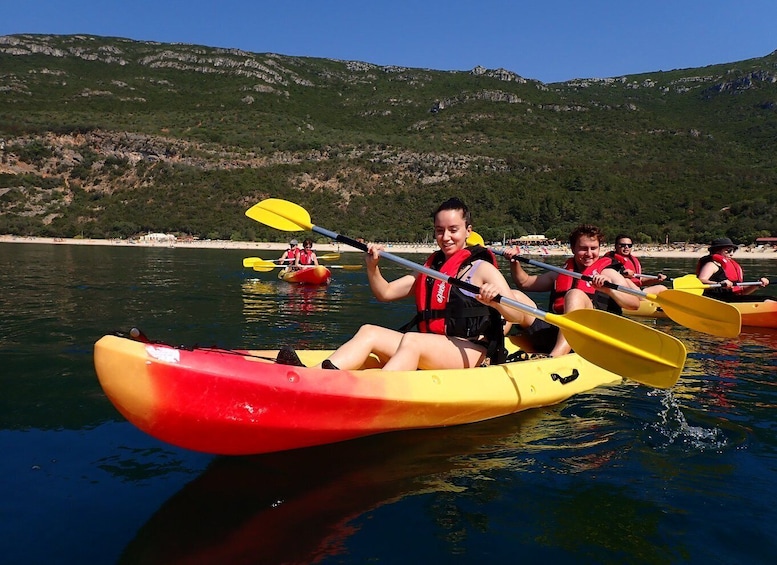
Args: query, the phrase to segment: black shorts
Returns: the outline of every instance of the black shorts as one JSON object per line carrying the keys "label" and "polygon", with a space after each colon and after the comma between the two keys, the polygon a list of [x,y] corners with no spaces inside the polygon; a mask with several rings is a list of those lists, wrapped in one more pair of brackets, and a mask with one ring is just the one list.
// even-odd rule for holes
{"label": "black shorts", "polygon": [[524,330],[525,335],[529,338],[531,344],[535,351],[539,353],[548,353],[553,350],[556,344],[559,328],[539,318],[535,318],[535,320],[530,327]]}

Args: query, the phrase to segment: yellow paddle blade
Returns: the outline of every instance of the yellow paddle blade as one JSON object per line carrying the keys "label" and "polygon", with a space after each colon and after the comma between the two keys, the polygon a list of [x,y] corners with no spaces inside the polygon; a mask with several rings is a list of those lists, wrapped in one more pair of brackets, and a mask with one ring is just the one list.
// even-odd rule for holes
{"label": "yellow paddle blade", "polygon": [[698,295],[702,295],[705,286],[698,277],[692,274],[672,279],[673,289],[685,291],[687,293]]}
{"label": "yellow paddle blade", "polygon": [[253,270],[261,272],[267,272],[271,271],[276,268],[282,267],[282,266],[269,261],[261,260],[261,259],[253,264]]}
{"label": "yellow paddle blade", "polygon": [[466,241],[467,246],[472,246],[476,245],[485,246],[485,242],[482,236],[481,236],[476,232],[472,231]]}
{"label": "yellow paddle blade", "polygon": [[258,261],[262,261],[264,260],[258,257],[248,257],[243,259],[243,267],[247,268],[251,268]]}
{"label": "yellow paddle blade", "polygon": [[331,254],[317,255],[317,256],[319,260],[323,260],[327,261],[332,260],[336,260],[340,258],[340,254],[338,253],[329,253]]}
{"label": "yellow paddle blade", "polygon": [[300,206],[294,203],[280,199],[275,199],[272,198],[261,201],[250,208],[244,213],[250,218],[273,228],[283,231],[290,231],[311,230],[313,226],[308,212]]}
{"label": "yellow paddle blade", "polygon": [[549,313],[545,315],[547,322],[559,327],[574,351],[591,362],[605,368],[610,371],[644,384],[659,388],[670,388],[677,382],[686,361],[686,349],[682,342],[671,336],[629,319],[599,310],[589,309],[579,309],[563,315]]}
{"label": "yellow paddle blade", "polygon": [[737,337],[741,330],[741,315],[738,309],[730,304],[682,290],[669,289],[658,294],[647,294],[647,299],[658,304],[673,321],[691,329],[722,337]]}

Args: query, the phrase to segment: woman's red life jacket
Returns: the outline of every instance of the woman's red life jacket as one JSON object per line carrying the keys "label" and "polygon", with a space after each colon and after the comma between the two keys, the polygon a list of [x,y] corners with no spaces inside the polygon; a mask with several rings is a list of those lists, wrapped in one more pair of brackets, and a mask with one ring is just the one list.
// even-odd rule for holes
{"label": "woman's red life jacket", "polygon": [[[501,315],[497,310],[486,306],[473,297],[447,282],[439,280],[421,273],[415,285],[416,315],[413,320],[403,327],[402,332],[417,325],[419,332],[433,333],[470,339],[476,341],[481,336],[486,337],[483,343],[487,348],[487,355],[492,363],[502,363],[507,354],[504,346],[503,323]],[[435,252],[425,261],[425,266],[439,271],[443,274],[455,278],[465,266],[470,265],[477,260],[484,260],[498,267],[495,255],[489,250],[481,246],[473,246],[462,249],[446,260],[444,254],[440,251]]]}
{"label": "woman's red life jacket", "polygon": [[309,265],[313,264],[313,258],[314,252],[310,249],[303,249],[299,251],[298,255],[299,259],[299,263],[302,265]]}
{"label": "woman's red life jacket", "polygon": [[[712,261],[716,263],[720,266],[710,278],[711,281],[720,282],[728,280],[734,283],[738,283],[744,280],[742,267],[737,262],[730,258],[719,254],[711,254],[703,257],[698,261],[696,269],[696,275],[699,275],[704,265]],[[726,292],[732,292],[735,294],[742,294],[745,288],[735,284],[730,291],[727,289],[706,289]]]}
{"label": "woman's red life jacket", "polygon": [[[488,308],[474,298],[463,294],[460,289],[446,282],[421,274],[415,286],[416,309],[420,316],[418,323],[419,331],[450,335],[454,335],[445,330],[454,330],[460,324],[452,323],[451,316],[465,314],[464,318],[488,318]],[[425,266],[436,269],[447,276],[456,277],[465,265],[468,265],[479,259],[488,261],[497,266],[496,258],[492,253],[484,248],[477,246],[462,249],[446,260],[441,251],[437,251],[427,259]],[[471,335],[457,335],[461,337],[474,337]],[[470,311],[471,306],[475,311]]]}

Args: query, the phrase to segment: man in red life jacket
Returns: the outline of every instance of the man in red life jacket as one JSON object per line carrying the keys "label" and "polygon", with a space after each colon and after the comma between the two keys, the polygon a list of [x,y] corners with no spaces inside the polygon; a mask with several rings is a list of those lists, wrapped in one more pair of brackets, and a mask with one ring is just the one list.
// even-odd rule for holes
{"label": "man in red life jacket", "polygon": [[[744,297],[769,284],[769,280],[763,276],[760,280],[761,285],[741,286],[736,284],[744,281],[742,268],[733,258],[733,254],[739,248],[728,238],[719,238],[712,241],[708,249],[709,253],[701,258],[697,264],[696,273],[701,282],[705,284],[718,284],[722,286],[704,290],[704,295],[728,302],[750,302],[760,299],[757,297]],[[771,299],[771,297],[762,297],[761,300]]]}
{"label": "man in red life jacket", "polygon": [[[605,282],[632,287],[622,273],[623,265],[611,257],[600,257],[601,246],[604,242],[604,236],[600,228],[586,223],[578,227],[568,236],[573,255],[564,265],[566,269],[590,276],[592,281],[588,282],[552,271],[547,271],[541,274],[528,274],[518,261],[511,262],[511,274],[519,289],[525,292],[550,292],[550,309],[556,314],[566,313],[583,308],[594,308],[620,314],[623,308],[635,310],[639,307],[639,297],[606,287]],[[570,352],[571,348],[558,328],[542,320],[537,319],[527,333],[532,342],[539,351],[545,349],[552,343],[550,356],[559,356]],[[516,249],[508,249],[503,254],[510,259],[518,253]]]}
{"label": "man in red life jacket", "polygon": [[633,253],[633,238],[624,234],[618,234],[615,239],[614,250],[607,252],[605,256],[613,258],[619,261],[624,267],[622,274],[639,288],[658,284],[664,281],[667,277],[663,273],[659,273],[655,278],[649,278],[642,276],[637,276],[642,274],[642,267],[640,261]]}

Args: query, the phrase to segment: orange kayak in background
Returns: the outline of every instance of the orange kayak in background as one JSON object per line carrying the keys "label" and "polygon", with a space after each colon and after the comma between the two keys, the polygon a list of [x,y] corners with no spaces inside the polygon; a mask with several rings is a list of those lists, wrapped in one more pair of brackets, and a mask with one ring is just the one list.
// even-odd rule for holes
{"label": "orange kayak in background", "polygon": [[[760,327],[773,328],[777,329],[777,302],[773,301],[756,301],[752,302],[733,302],[729,303],[737,309],[741,315],[741,325],[744,327]],[[663,318],[667,317],[658,304],[647,300],[641,300],[639,309],[635,311],[624,310],[624,314],[631,316],[657,318]]]}

